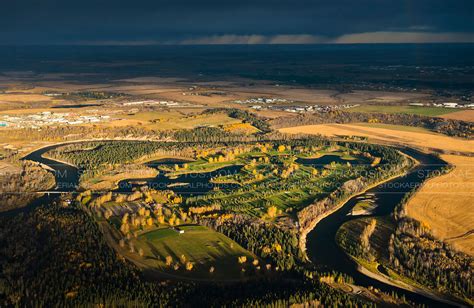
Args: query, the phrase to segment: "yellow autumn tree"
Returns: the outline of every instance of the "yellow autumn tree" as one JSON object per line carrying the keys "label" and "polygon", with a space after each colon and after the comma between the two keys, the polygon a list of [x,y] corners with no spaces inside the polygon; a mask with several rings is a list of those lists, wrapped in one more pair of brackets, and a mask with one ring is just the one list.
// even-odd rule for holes
{"label": "yellow autumn tree", "polygon": [[172,257],[168,255],[167,257],[166,255],[165,262],[167,266],[171,266],[172,262],[173,262],[173,258]]}
{"label": "yellow autumn tree", "polygon": [[165,217],[163,215],[159,215],[157,219],[158,219],[158,223],[160,224],[164,224],[165,222]]}
{"label": "yellow autumn tree", "polygon": [[278,210],[276,206],[272,205],[273,206],[268,207],[267,211],[267,215],[271,218],[274,218],[276,215]]}
{"label": "yellow autumn tree", "polygon": [[245,256],[239,256],[238,258],[238,262],[241,264],[245,263],[247,261],[247,257]]}

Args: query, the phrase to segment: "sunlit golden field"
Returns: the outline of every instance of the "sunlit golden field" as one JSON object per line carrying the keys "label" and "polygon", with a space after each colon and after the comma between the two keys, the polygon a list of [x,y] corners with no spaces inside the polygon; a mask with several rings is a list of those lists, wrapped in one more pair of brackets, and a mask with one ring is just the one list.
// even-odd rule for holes
{"label": "sunlit golden field", "polygon": [[474,256],[474,157],[466,157],[450,155],[443,155],[442,159],[455,166],[455,169],[448,174],[434,178],[428,181],[407,204],[407,211],[408,215],[422,222],[430,228],[435,236],[446,241],[453,246],[453,247]]}
{"label": "sunlit golden field", "polygon": [[467,152],[474,153],[474,140],[467,140],[434,133],[426,131],[414,131],[410,128],[402,129],[398,126],[378,124],[373,125],[367,124],[362,125],[348,124],[322,124],[318,125],[311,125],[283,128],[279,132],[295,134],[318,134],[326,136],[336,136],[340,135],[368,137],[371,140],[387,142],[397,144],[403,144],[423,148],[430,148],[444,151]]}

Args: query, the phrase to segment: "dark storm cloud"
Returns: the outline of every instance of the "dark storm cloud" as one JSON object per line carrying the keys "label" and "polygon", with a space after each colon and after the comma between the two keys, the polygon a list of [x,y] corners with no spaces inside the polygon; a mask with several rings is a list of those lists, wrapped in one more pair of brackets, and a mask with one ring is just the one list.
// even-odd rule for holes
{"label": "dark storm cloud", "polygon": [[137,0],[133,1],[91,0],[73,1],[61,0],[15,0],[13,1],[2,1],[0,15],[0,38],[2,43],[63,43],[88,42],[192,42],[196,40],[201,42],[232,39],[242,43],[250,37],[258,42],[281,42],[282,37],[291,40],[292,36],[301,41],[305,41],[301,35],[306,35],[307,42],[336,41],[342,36],[356,33],[366,34],[365,39],[371,36],[367,33],[396,33],[443,34],[445,38],[457,35],[457,39],[467,38],[474,30],[474,0],[407,0],[403,1],[389,0],[360,0],[356,1],[336,0],[329,1],[307,0],[253,0],[227,1],[205,0],[201,1],[183,0]]}

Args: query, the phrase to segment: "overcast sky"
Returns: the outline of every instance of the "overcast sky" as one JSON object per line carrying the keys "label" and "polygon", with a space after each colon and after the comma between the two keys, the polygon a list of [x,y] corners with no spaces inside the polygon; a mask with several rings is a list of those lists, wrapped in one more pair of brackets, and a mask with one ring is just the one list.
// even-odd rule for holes
{"label": "overcast sky", "polygon": [[359,43],[382,42],[474,42],[474,0],[246,0],[99,0],[0,0],[0,44],[121,44],[125,45],[156,44],[203,44],[236,43],[248,44],[257,43]]}

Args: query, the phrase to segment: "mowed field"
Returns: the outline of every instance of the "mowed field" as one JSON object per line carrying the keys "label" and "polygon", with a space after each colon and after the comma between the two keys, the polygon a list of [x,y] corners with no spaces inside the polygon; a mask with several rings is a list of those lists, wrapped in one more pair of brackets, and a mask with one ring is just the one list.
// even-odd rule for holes
{"label": "mowed field", "polygon": [[474,256],[474,157],[468,157],[449,155],[442,155],[442,159],[454,165],[455,169],[450,173],[429,180],[409,202],[407,206],[408,215],[419,221],[425,223],[436,237],[444,240],[450,244],[455,248]]}
{"label": "mowed field", "polygon": [[[456,167],[451,173],[429,180],[410,201],[408,214],[412,217],[423,222],[430,227],[433,233],[437,238],[445,240],[455,248],[474,256],[474,157],[454,155],[441,155],[443,159]],[[355,135],[367,137],[371,140],[403,144],[418,147],[452,151],[461,151],[470,154],[474,154],[474,141],[454,138],[417,128],[394,125],[376,124],[345,125],[337,124],[329,124],[327,125],[311,125],[279,129],[282,133],[290,133],[319,134],[328,136]]]}
{"label": "mowed field", "polygon": [[[174,275],[179,276],[208,279],[218,279],[227,280],[240,279],[242,275],[242,268],[248,269],[253,267],[252,262],[256,257],[226,236],[203,226],[193,225],[179,226],[179,228],[185,232],[181,234],[176,231],[169,228],[163,228],[148,232],[139,236],[135,243],[137,248],[142,248],[144,252],[143,262],[153,268],[159,268],[164,271]],[[171,266],[166,266],[165,259],[168,256],[172,257],[173,264],[179,264],[180,268],[176,270]],[[193,269],[190,271],[186,271],[184,262],[193,262]],[[247,256],[247,261],[243,264],[239,264],[238,258],[242,256]],[[212,266],[216,270],[212,273],[209,271]],[[186,259],[183,263],[182,255]]]}
{"label": "mowed field", "polygon": [[435,133],[422,129],[403,126],[382,124],[331,124],[309,125],[285,128],[280,129],[280,132],[296,134],[318,134],[326,136],[356,136],[367,137],[371,140],[380,141],[397,144],[403,144],[423,148],[435,149],[442,151],[467,152],[474,153],[474,141],[451,137],[444,135]]}

